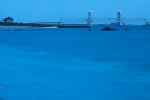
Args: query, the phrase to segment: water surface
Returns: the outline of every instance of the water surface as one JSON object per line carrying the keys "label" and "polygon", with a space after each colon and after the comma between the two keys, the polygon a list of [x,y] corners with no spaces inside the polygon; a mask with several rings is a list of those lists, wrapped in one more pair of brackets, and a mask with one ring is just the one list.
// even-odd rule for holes
{"label": "water surface", "polygon": [[4,89],[0,91],[0,98],[7,100],[149,100],[150,88],[150,46],[150,36],[149,32],[144,31],[144,32],[133,31],[127,32],[109,32],[91,31],[87,32],[59,31],[37,31],[33,32],[25,31],[17,31],[19,32],[11,31],[1,31],[0,34],[0,86],[4,87]]}

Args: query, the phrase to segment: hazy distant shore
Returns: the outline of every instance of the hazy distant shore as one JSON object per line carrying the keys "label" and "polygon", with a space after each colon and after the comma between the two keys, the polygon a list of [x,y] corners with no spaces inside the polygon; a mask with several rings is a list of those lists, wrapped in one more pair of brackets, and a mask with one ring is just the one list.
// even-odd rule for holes
{"label": "hazy distant shore", "polygon": [[0,26],[0,28],[18,28],[27,27],[29,26]]}
{"label": "hazy distant shore", "polygon": [[57,26],[47,27],[38,27],[26,26],[0,26],[0,28],[59,28]]}

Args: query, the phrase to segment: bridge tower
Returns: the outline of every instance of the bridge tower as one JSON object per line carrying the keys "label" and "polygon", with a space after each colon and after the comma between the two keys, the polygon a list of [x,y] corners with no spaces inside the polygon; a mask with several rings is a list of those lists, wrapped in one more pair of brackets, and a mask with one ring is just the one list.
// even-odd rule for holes
{"label": "bridge tower", "polygon": [[122,13],[123,12],[119,11],[117,13],[117,24],[119,25],[123,25],[122,18]]}
{"label": "bridge tower", "polygon": [[92,19],[93,15],[93,11],[89,11],[88,14],[87,24],[90,26],[94,25],[93,24],[93,20]]}

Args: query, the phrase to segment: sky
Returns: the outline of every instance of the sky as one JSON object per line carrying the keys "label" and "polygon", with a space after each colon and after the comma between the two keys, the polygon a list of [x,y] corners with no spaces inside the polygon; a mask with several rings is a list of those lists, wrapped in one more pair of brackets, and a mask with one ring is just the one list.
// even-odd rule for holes
{"label": "sky", "polygon": [[13,17],[15,22],[59,22],[61,18],[87,18],[87,14],[89,10],[92,10],[93,12],[93,16],[94,18],[107,17],[116,18],[117,14],[118,11],[122,11],[122,14],[124,18],[144,18],[149,20],[150,22],[150,0],[0,0],[0,20],[8,16]]}

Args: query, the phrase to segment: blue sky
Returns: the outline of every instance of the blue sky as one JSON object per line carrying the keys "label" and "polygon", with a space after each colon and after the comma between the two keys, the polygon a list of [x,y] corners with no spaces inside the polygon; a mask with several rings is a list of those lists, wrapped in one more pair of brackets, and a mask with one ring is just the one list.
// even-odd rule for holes
{"label": "blue sky", "polygon": [[93,16],[94,18],[105,17],[116,17],[116,12],[120,10],[122,11],[123,15],[123,17],[128,18],[134,18],[132,17],[139,18],[145,18],[149,20],[150,20],[150,0],[81,0],[56,0],[0,0],[0,19],[10,16],[14,18],[15,21],[20,22],[42,22],[59,21],[61,17],[62,18],[68,18],[72,17],[77,18],[85,18],[87,17],[87,13],[89,10],[93,10]]}

